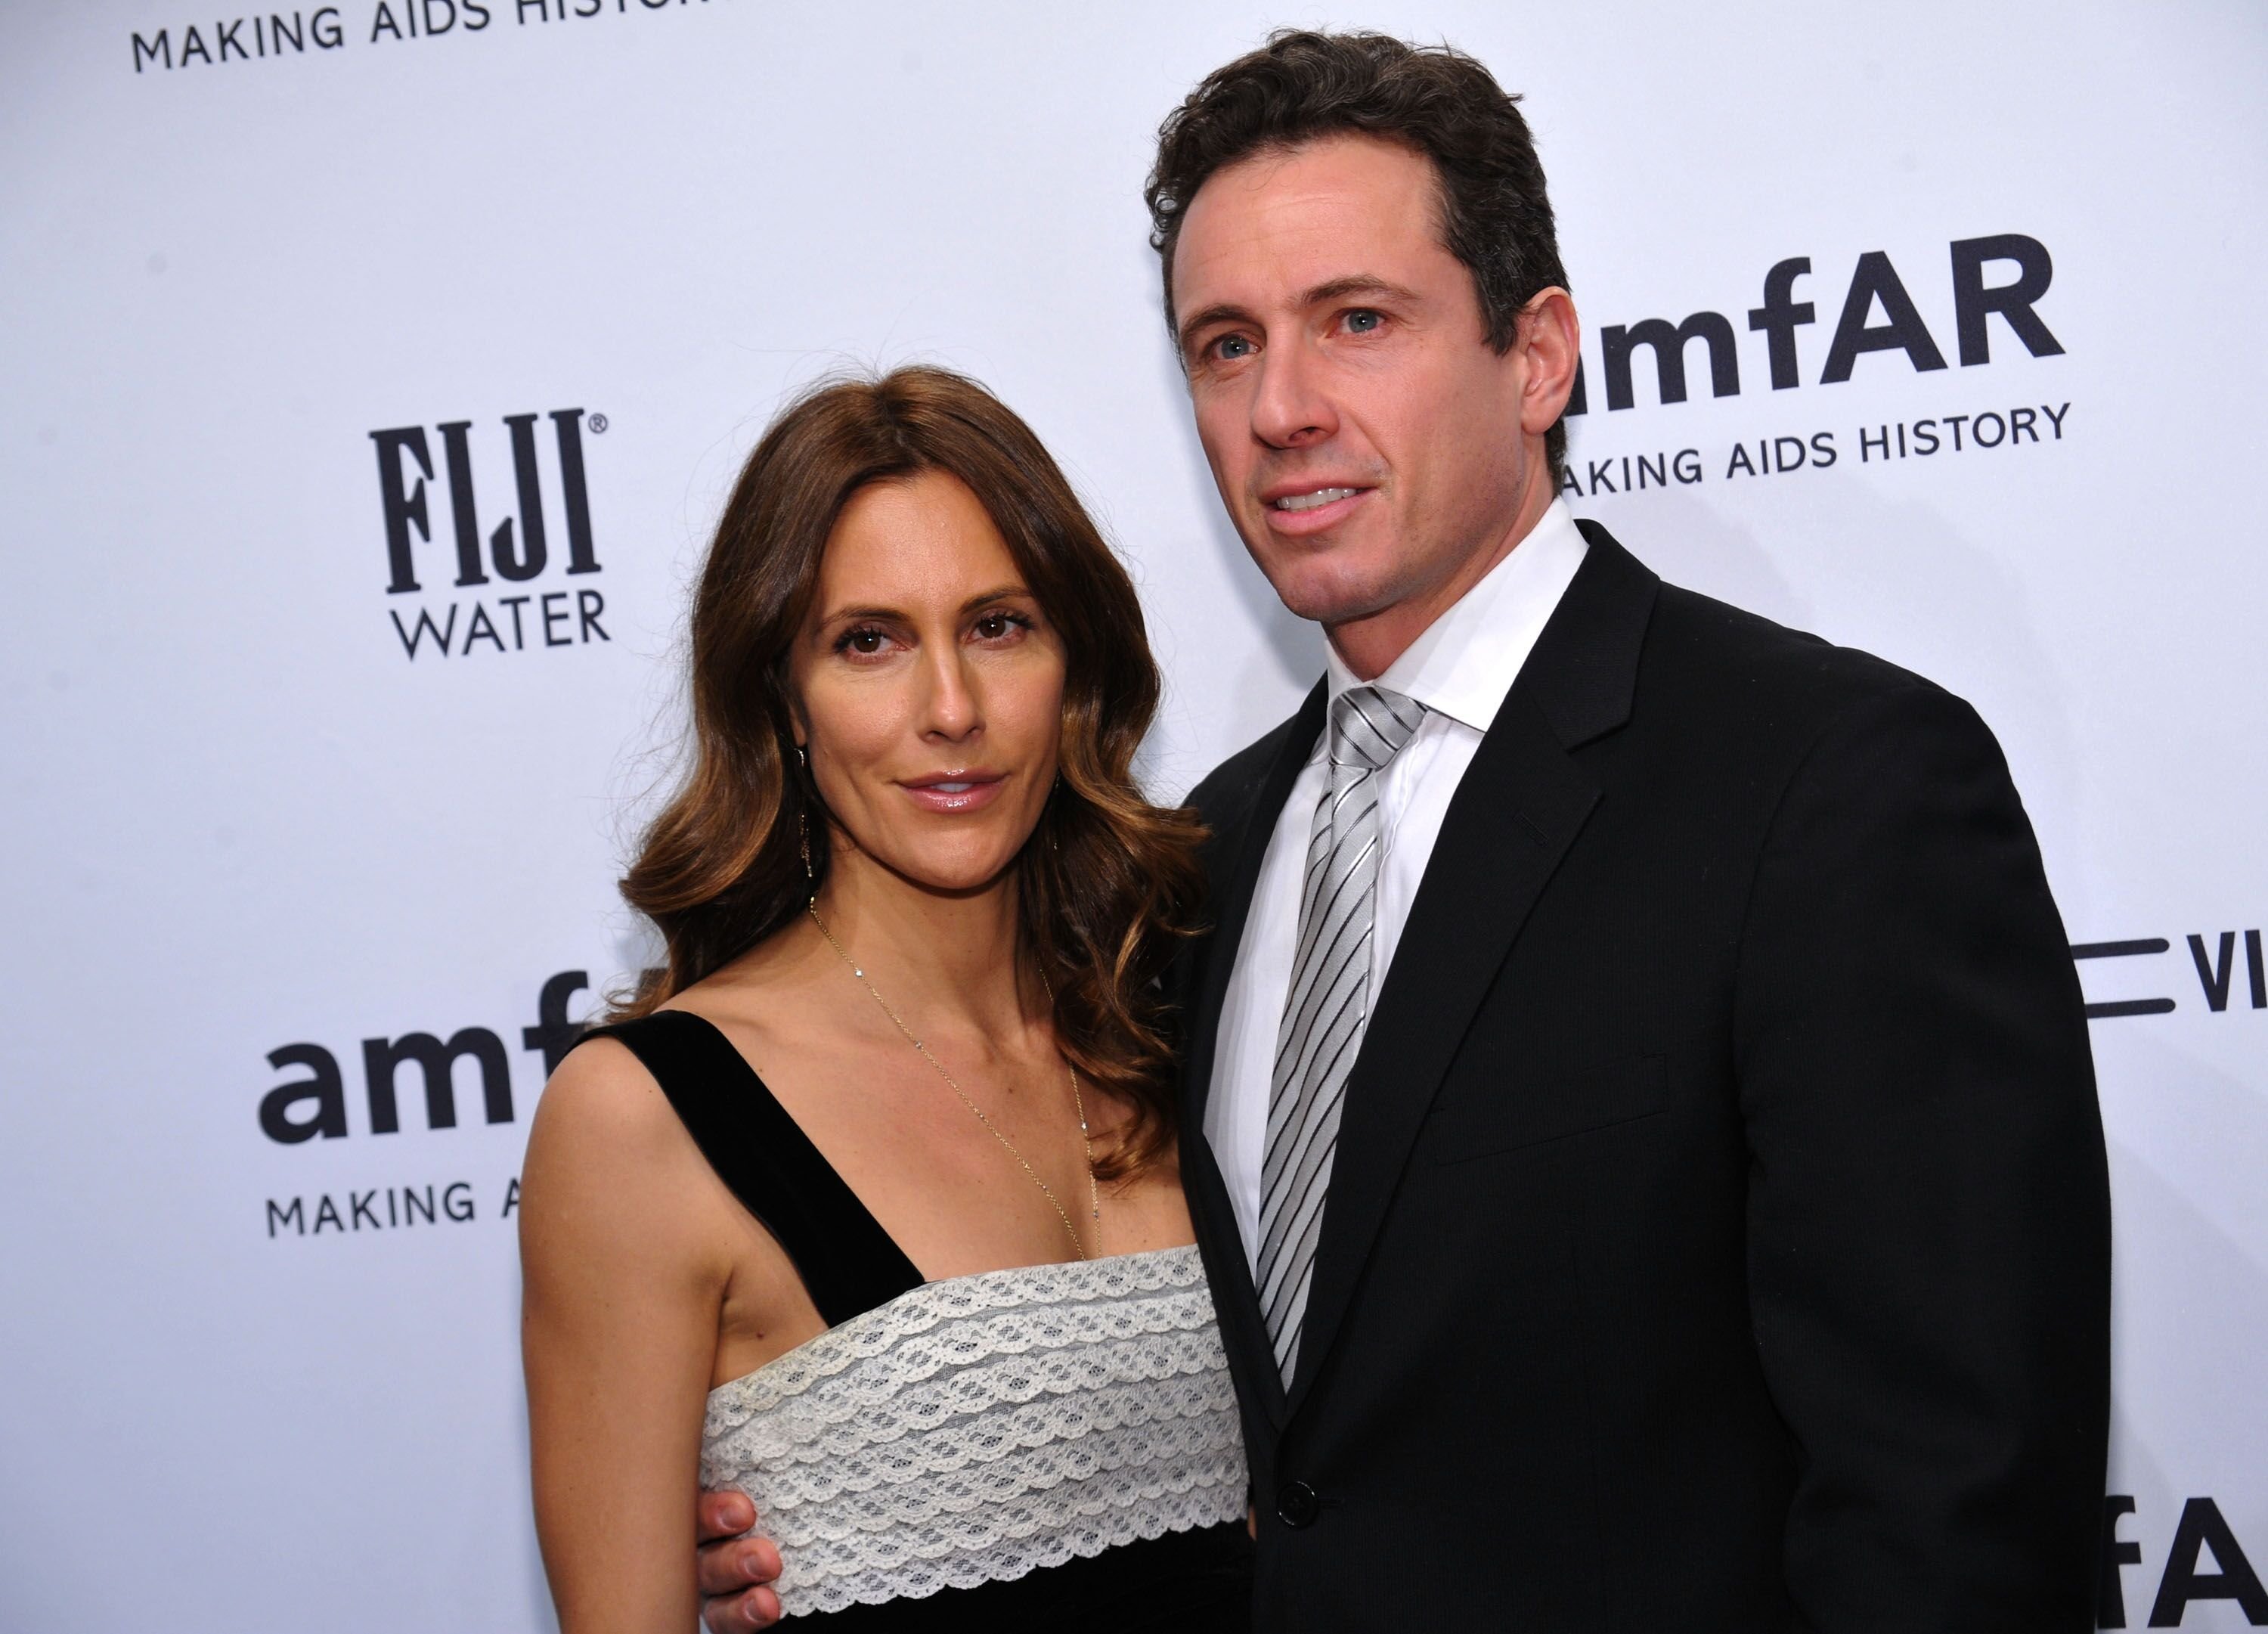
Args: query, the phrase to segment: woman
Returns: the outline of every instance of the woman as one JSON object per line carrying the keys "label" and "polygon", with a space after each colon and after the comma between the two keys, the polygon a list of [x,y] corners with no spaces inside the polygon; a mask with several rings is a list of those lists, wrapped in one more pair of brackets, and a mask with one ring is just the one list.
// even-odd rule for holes
{"label": "woman", "polygon": [[1191,919],[1198,882],[1192,820],[1145,804],[1129,772],[1159,691],[1134,589],[1030,430],[977,385],[939,371],[912,369],[810,394],[769,429],[730,498],[698,589],[691,633],[695,764],[625,879],[624,895],[661,930],[668,960],[611,1025],[591,1033],[554,1074],[532,1130],[523,1187],[524,1335],[539,1535],[564,1634],[694,1626],[694,1482],[747,1490],[782,1555],[777,1595],[788,1617],[843,1629],[1184,1629],[1241,1628],[1246,1596],[1245,1469],[1226,1364],[1179,1187],[1156,976]]}

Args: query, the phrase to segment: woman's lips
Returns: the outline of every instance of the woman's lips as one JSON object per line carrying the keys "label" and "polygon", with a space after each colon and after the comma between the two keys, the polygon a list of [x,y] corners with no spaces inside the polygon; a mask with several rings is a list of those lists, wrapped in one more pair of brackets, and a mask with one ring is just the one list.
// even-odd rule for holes
{"label": "woman's lips", "polygon": [[918,808],[942,813],[961,813],[981,809],[993,802],[1005,786],[1005,777],[997,774],[973,773],[960,777],[938,778],[900,784]]}

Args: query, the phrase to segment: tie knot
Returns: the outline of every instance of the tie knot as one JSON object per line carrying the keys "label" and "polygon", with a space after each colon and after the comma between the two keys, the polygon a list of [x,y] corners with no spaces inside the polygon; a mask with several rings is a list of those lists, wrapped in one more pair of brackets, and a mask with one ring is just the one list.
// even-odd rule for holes
{"label": "tie knot", "polygon": [[1350,688],[1333,702],[1329,751],[1333,766],[1367,773],[1381,770],[1406,746],[1422,722],[1425,706],[1401,694],[1376,686],[1365,686]]}

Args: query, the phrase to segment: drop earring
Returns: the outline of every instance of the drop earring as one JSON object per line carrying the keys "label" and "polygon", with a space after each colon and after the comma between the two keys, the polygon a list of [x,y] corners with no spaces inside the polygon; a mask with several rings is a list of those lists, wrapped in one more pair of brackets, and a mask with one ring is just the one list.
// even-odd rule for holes
{"label": "drop earring", "polygon": [[815,902],[815,877],[808,842],[808,827],[806,814],[799,812],[799,852],[802,866],[806,877],[806,882],[814,889],[812,901]]}

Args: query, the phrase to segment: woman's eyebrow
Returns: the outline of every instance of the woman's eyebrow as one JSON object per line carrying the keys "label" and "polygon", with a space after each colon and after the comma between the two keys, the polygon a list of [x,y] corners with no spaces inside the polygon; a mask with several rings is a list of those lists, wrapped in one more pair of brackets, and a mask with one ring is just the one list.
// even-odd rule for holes
{"label": "woman's eyebrow", "polygon": [[1029,597],[1031,593],[1026,585],[1017,583],[991,589],[964,600],[961,610],[966,613],[988,603],[1004,599],[1020,597]]}
{"label": "woman's eyebrow", "polygon": [[[903,609],[876,604],[839,607],[822,615],[818,622],[822,625],[830,625],[848,619],[905,620],[910,616]],[[990,588],[964,600],[959,610],[967,613],[989,603],[1006,599],[1032,597],[1029,589],[1020,582]]]}

